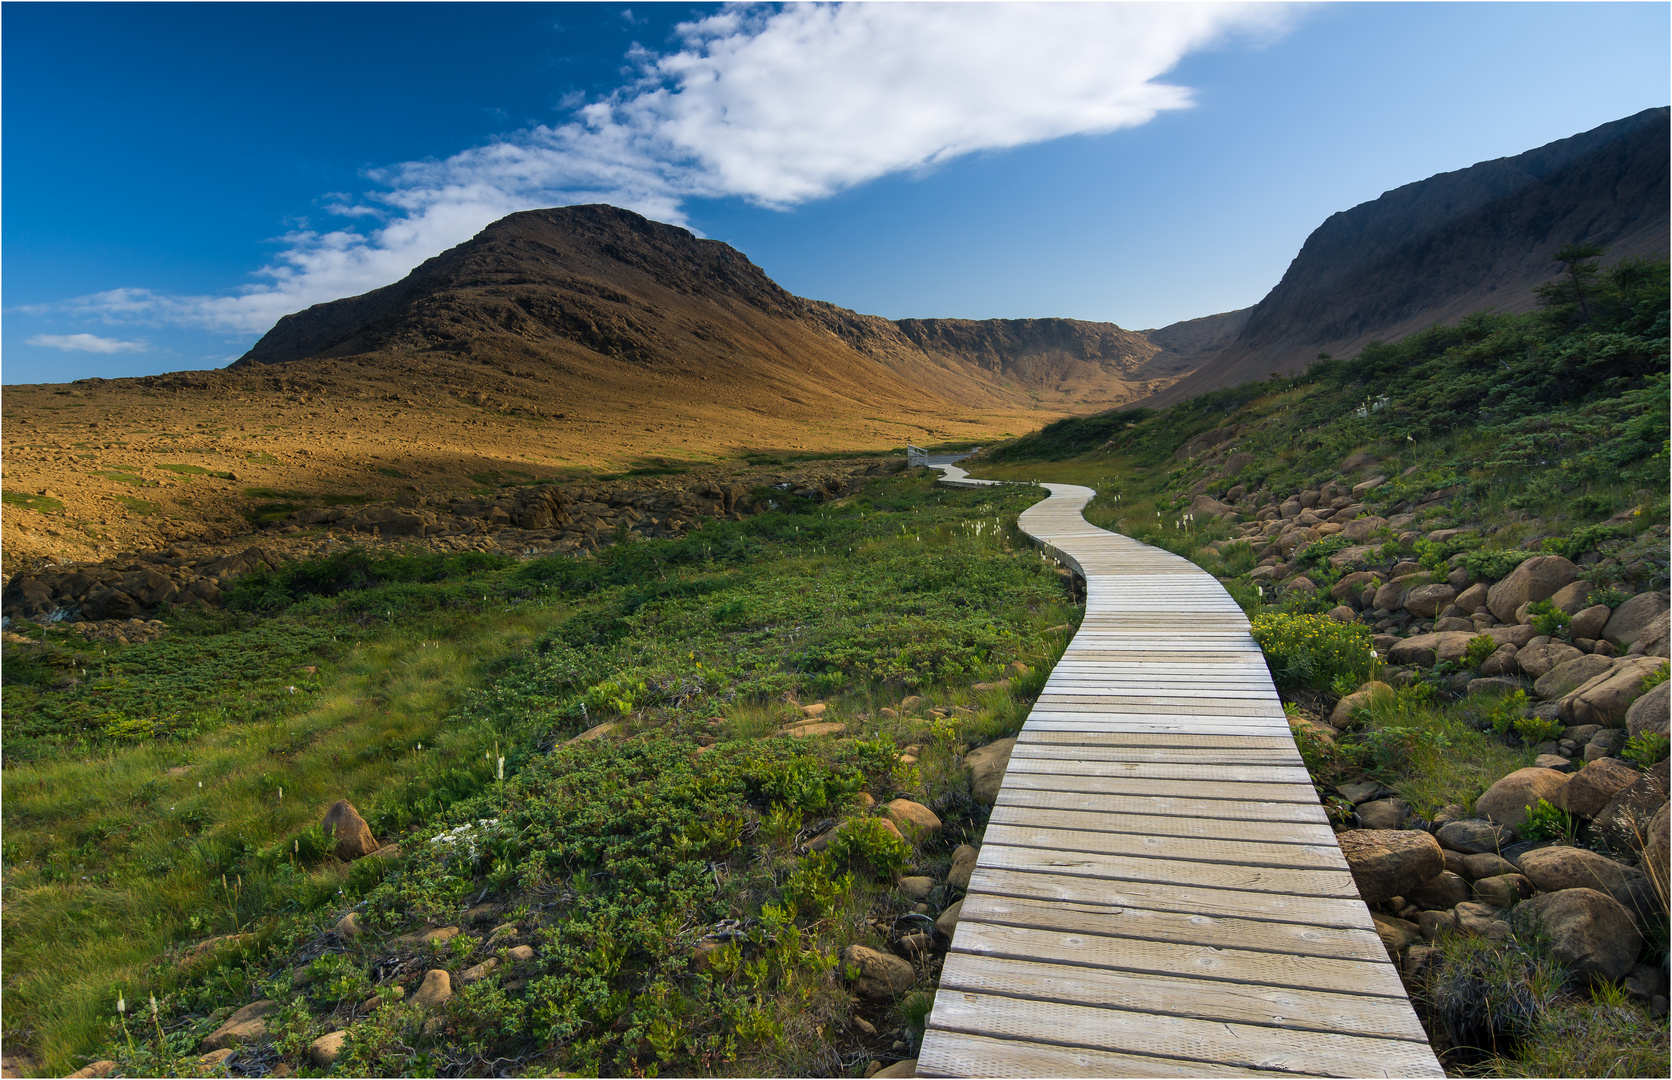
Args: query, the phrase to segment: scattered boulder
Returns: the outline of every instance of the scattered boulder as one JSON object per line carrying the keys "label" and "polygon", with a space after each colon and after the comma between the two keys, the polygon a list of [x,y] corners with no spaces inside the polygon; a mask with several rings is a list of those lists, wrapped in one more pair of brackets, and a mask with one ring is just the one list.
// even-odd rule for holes
{"label": "scattered boulder", "polygon": [[1497,853],[1513,842],[1513,831],[1491,821],[1478,819],[1460,819],[1446,822],[1436,832],[1437,841],[1445,848],[1467,855],[1483,853]]}
{"label": "scattered boulder", "polygon": [[1667,592],[1650,592],[1634,595],[1615,608],[1602,630],[1602,637],[1617,646],[1628,647],[1638,640],[1657,617],[1666,614],[1672,601]]}
{"label": "scattered boulder", "polygon": [[852,990],[863,997],[882,1000],[890,999],[908,990],[915,981],[915,971],[911,963],[899,957],[856,944],[845,947],[840,954],[841,969],[845,977],[853,979]]}
{"label": "scattered boulder", "polygon": [[561,745],[565,746],[593,741],[607,737],[619,729],[621,725],[617,722],[605,722],[597,725],[571,738]]}
{"label": "scattered boulder", "polygon": [[1644,868],[1655,883],[1661,896],[1668,895],[1669,877],[1669,813],[1667,804],[1663,804],[1651,820],[1645,839],[1643,859]]}
{"label": "scattered boulder", "polygon": [[508,950],[507,956],[511,962],[525,962],[534,959],[535,951],[533,947],[528,945],[518,945]]}
{"label": "scattered boulder", "polygon": [[1554,555],[1532,557],[1522,562],[1503,579],[1490,588],[1487,599],[1487,607],[1498,621],[1504,623],[1514,622],[1514,612],[1523,604],[1533,601],[1547,599],[1578,578],[1578,568],[1568,559]]}
{"label": "scattered boulder", "polygon": [[962,907],[964,900],[960,899],[945,909],[935,922],[936,928],[942,935],[950,939],[961,916]]}
{"label": "scattered boulder", "polygon": [[896,1080],[896,1078],[905,1078],[914,1077],[918,1059],[911,1058],[896,1062],[879,1070],[872,1074],[873,1080]]}
{"label": "scattered boulder", "polygon": [[1667,761],[1663,760],[1650,770],[1639,775],[1592,818],[1590,833],[1591,845],[1619,852],[1644,853],[1646,870],[1648,852],[1645,845],[1652,834],[1652,823],[1657,813],[1668,803]]}
{"label": "scattered boulder", "polygon": [[[1578,654],[1569,659],[1559,662],[1542,676],[1538,677],[1534,684],[1535,693],[1543,700],[1553,700],[1565,696],[1600,674],[1610,671],[1614,663],[1611,658],[1592,654]],[[1533,653],[1537,647],[1526,650]]]}
{"label": "scattered boulder", "polygon": [[959,845],[953,852],[951,863],[946,882],[949,887],[961,890],[967,890],[978,859],[978,850],[968,845]]}
{"label": "scattered boulder", "polygon": [[914,901],[921,901],[927,898],[934,887],[935,883],[932,877],[917,875],[900,877],[897,883],[899,890]]}
{"label": "scattered boulder", "polygon": [[1644,872],[1589,850],[1562,845],[1557,845],[1524,852],[1516,861],[1521,872],[1543,893],[1577,889],[1589,889],[1604,892],[1629,910],[1648,915],[1656,903],[1648,877]]}
{"label": "scattered boulder", "polygon": [[1402,800],[1395,798],[1372,800],[1357,805],[1357,809],[1362,829],[1397,830],[1403,825],[1409,809]]}
{"label": "scattered boulder", "polygon": [[913,835],[924,836],[938,833],[942,828],[941,819],[925,805],[903,798],[897,798],[884,805],[884,813],[892,820],[903,835]]}
{"label": "scattered boulder", "polygon": [[1479,902],[1501,908],[1509,908],[1533,894],[1533,885],[1523,874],[1509,873],[1481,878],[1473,883],[1473,897]]}
{"label": "scattered boulder", "polygon": [[[1513,772],[1494,783],[1476,801],[1476,813],[1488,820],[1515,830],[1523,826],[1526,811],[1541,799],[1552,801],[1570,779],[1568,775],[1547,769],[1528,767]],[[1452,828],[1450,824],[1441,831]],[[1494,850],[1483,848],[1476,850]]]}
{"label": "scattered boulder", "polygon": [[1513,926],[1503,918],[1501,910],[1495,906],[1476,902],[1465,902],[1457,905],[1454,910],[1458,930],[1466,935],[1482,937],[1495,941],[1507,941],[1513,936]]}
{"label": "scattered boulder", "polygon": [[335,855],[341,860],[351,861],[373,853],[379,846],[367,824],[354,807],[345,798],[333,804],[326,813],[322,823],[322,829],[327,835],[336,837]]}
{"label": "scattered boulder", "polygon": [[1583,609],[1576,613],[1571,613],[1572,619],[1568,633],[1575,639],[1595,639],[1600,637],[1603,628],[1612,613],[1607,605],[1595,605]]}
{"label": "scattered boulder", "polygon": [[1536,680],[1545,675],[1558,665],[1578,658],[1585,654],[1580,650],[1562,642],[1549,642],[1539,645],[1529,645],[1517,653],[1517,663],[1523,673]]}
{"label": "scattered boulder", "polygon": [[1405,894],[1406,900],[1420,909],[1435,910],[1447,910],[1471,898],[1470,884],[1456,873],[1445,871]]}
{"label": "scattered boulder", "polygon": [[1405,598],[1404,604],[1405,610],[1421,618],[1433,618],[1441,611],[1452,604],[1458,593],[1451,585],[1441,583],[1424,585],[1411,589]]}
{"label": "scattered boulder", "polygon": [[1329,718],[1330,724],[1337,728],[1344,728],[1351,722],[1353,711],[1370,705],[1373,699],[1379,695],[1391,696],[1394,692],[1390,685],[1381,681],[1371,681],[1362,685],[1353,693],[1339,700]]}
{"label": "scattered boulder", "polygon": [[973,797],[980,803],[990,806],[995,803],[1011,753],[1018,741],[1015,737],[1001,739],[972,751],[964,756],[964,765],[969,775]]}
{"label": "scattered boulder", "polygon": [[357,912],[349,912],[340,918],[334,925],[333,929],[339,938],[345,942],[350,941],[361,933],[364,929],[359,916]]}
{"label": "scattered boulder", "polygon": [[461,986],[473,983],[487,976],[497,967],[499,962],[497,958],[491,957],[477,964],[460,973],[456,981]]}
{"label": "scattered boulder", "polygon": [[[1629,656],[1611,660],[1605,657],[1592,656],[1583,658],[1611,664],[1592,679],[1578,686],[1559,701],[1559,715],[1574,723],[1594,723],[1611,726],[1623,723],[1631,704],[1643,695],[1642,682],[1644,677],[1658,670],[1665,661],[1655,657]],[[1558,667],[1548,678],[1560,672]]]}
{"label": "scattered boulder", "polygon": [[1638,779],[1641,774],[1629,765],[1615,758],[1605,758],[1587,763],[1580,771],[1572,775],[1568,782],[1551,802],[1559,808],[1586,818],[1593,818],[1612,801],[1614,797]]}
{"label": "scattered boulder", "polygon": [[1643,941],[1628,911],[1609,895],[1591,888],[1575,887],[1538,896],[1518,906],[1513,914],[1517,923],[1536,921],[1548,936],[1554,957],[1576,975],[1597,982],[1611,982],[1627,974],[1636,963]]}
{"label": "scattered boulder", "polygon": [[1494,626],[1486,628],[1483,632],[1488,636],[1500,647],[1506,644],[1513,644],[1519,649],[1525,649],[1538,635],[1537,628],[1531,625],[1511,625],[1509,626]]}
{"label": "scattered boulder", "polygon": [[451,978],[448,972],[442,969],[430,969],[425,975],[419,989],[412,997],[412,1003],[426,1009],[438,1007],[447,1001],[452,995]]}
{"label": "scattered boulder", "polygon": [[1352,830],[1338,834],[1337,838],[1362,898],[1369,904],[1376,904],[1395,896],[1402,896],[1440,874],[1445,866],[1439,845],[1429,833],[1415,830]]}
{"label": "scattered boulder", "polygon": [[307,1053],[310,1063],[320,1069],[330,1069],[336,1064],[348,1035],[347,1030],[338,1030],[322,1036],[310,1042]]}
{"label": "scattered boulder", "polygon": [[1464,876],[1472,880],[1476,880],[1506,874],[1518,873],[1517,866],[1495,853],[1486,852],[1462,856],[1462,861],[1465,868]]}
{"label": "scattered boulder", "polygon": [[782,734],[794,738],[805,738],[838,735],[845,733],[848,726],[842,722],[833,721],[821,722],[814,721],[800,723],[786,729]]}
{"label": "scattered boulder", "polygon": [[245,1006],[238,1010],[205,1039],[201,1045],[203,1052],[235,1047],[264,1038],[266,1031],[266,1018],[278,1009],[278,1002],[271,1000],[261,1000]]}
{"label": "scattered boulder", "polygon": [[1421,928],[1415,923],[1373,912],[1372,917],[1376,931],[1391,958],[1396,959],[1408,947],[1423,939]]}
{"label": "scattered boulder", "polygon": [[1669,734],[1669,717],[1672,713],[1672,680],[1657,685],[1633,702],[1627,711],[1625,721],[1627,732],[1631,737],[1647,733]]}

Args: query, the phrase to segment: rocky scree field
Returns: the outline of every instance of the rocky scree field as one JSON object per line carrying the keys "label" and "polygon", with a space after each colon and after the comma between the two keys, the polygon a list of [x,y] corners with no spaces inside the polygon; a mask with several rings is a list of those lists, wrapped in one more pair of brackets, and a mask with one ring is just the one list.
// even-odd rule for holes
{"label": "rocky scree field", "polygon": [[839,498],[780,490],[743,521],[710,514],[688,533],[537,557],[378,546],[252,566],[209,605],[174,608],[161,637],[93,642],[63,623],[19,618],[6,645],[5,865],[8,1052],[24,1073],[81,1075],[906,1074],[1013,735],[1078,621],[1071,582],[1013,530],[1031,491],[946,492],[920,471],[871,479]]}

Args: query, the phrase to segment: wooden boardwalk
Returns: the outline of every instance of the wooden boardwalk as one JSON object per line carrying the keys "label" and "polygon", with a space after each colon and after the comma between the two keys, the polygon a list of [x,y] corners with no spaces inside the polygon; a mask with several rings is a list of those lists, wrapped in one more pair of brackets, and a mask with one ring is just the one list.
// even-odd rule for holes
{"label": "wooden boardwalk", "polygon": [[[1052,496],[1021,514],[1021,528],[1087,579],[1087,613],[1018,736],[944,968],[917,1066],[917,1076],[1444,1076],[1354,883],[1290,734],[1280,701],[1244,614],[1213,577],[1185,559],[1089,525],[1080,514],[1093,491],[1073,485],[1045,485]],[[974,486],[961,469],[941,465],[949,483]]]}

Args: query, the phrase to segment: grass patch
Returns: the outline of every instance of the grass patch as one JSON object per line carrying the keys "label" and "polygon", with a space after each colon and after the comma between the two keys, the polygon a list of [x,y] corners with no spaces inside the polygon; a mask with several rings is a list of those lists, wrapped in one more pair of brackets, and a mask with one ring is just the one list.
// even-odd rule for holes
{"label": "grass patch", "polygon": [[272,454],[267,452],[258,451],[246,453],[245,460],[250,463],[268,465],[277,464],[279,459]]}
{"label": "grass patch", "polygon": [[235,479],[234,474],[230,472],[212,470],[199,466],[184,464],[157,464],[155,468],[186,476],[212,476],[223,479]]}
{"label": "grass patch", "polygon": [[117,503],[126,508],[129,512],[142,516],[148,516],[157,512],[159,508],[158,504],[129,496],[113,495],[107,497],[113,502]]}
{"label": "grass patch", "polygon": [[0,503],[44,513],[60,513],[64,510],[62,501],[52,496],[19,492],[0,492]]}

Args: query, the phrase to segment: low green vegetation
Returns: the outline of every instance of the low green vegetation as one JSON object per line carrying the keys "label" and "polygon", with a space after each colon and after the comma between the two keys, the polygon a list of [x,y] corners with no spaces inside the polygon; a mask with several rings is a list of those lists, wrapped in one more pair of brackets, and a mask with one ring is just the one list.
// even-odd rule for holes
{"label": "low green vegetation", "polygon": [[52,496],[11,491],[7,491],[0,495],[0,501],[9,506],[15,506],[43,513],[61,513],[63,509],[62,501]]}
{"label": "low green vegetation", "polygon": [[[5,814],[9,1039],[19,1032],[42,1067],[64,1073],[102,1055],[138,1074],[184,1071],[226,1011],[263,995],[286,1003],[273,1045],[291,1061],[333,1024],[351,1028],[341,1071],[401,1075],[477,1072],[514,1059],[519,1071],[754,1075],[844,1071],[830,1038],[853,1010],[835,970],[837,950],[852,943],[887,948],[889,926],[912,908],[893,880],[908,865],[943,876],[954,845],[978,837],[985,819],[958,764],[961,752],[1016,731],[1078,617],[1061,577],[1014,533],[1015,514],[1038,496],[1025,490],[952,493],[921,477],[876,480],[846,501],[821,505],[776,492],[781,509],[740,522],[712,522],[680,540],[621,543],[586,559],[350,552],[239,578],[223,611],[173,619],[168,636],[142,646],[91,646],[64,630],[35,628],[7,653]],[[441,1014],[395,1003],[354,1021],[354,1004],[389,992],[390,935],[452,923],[467,905],[483,904],[537,953],[518,962],[478,927],[438,952],[403,951],[462,979]],[[378,837],[401,842],[400,856],[337,863],[317,824],[335,798],[351,799]],[[881,803],[902,796],[932,807],[945,829],[900,839],[859,796]],[[785,699],[822,700],[841,737],[777,738],[800,711]],[[876,1026],[920,1032],[927,996],[866,1006]],[[373,932],[322,959],[312,942],[351,907]],[[157,994],[158,1020],[122,1028],[114,1001],[145,1002]],[[229,933],[235,936],[178,965],[168,952]],[[847,820],[822,852],[797,854],[804,840]],[[494,957],[500,972],[464,986],[462,972]],[[564,745],[601,721],[620,725],[609,737]]]}

